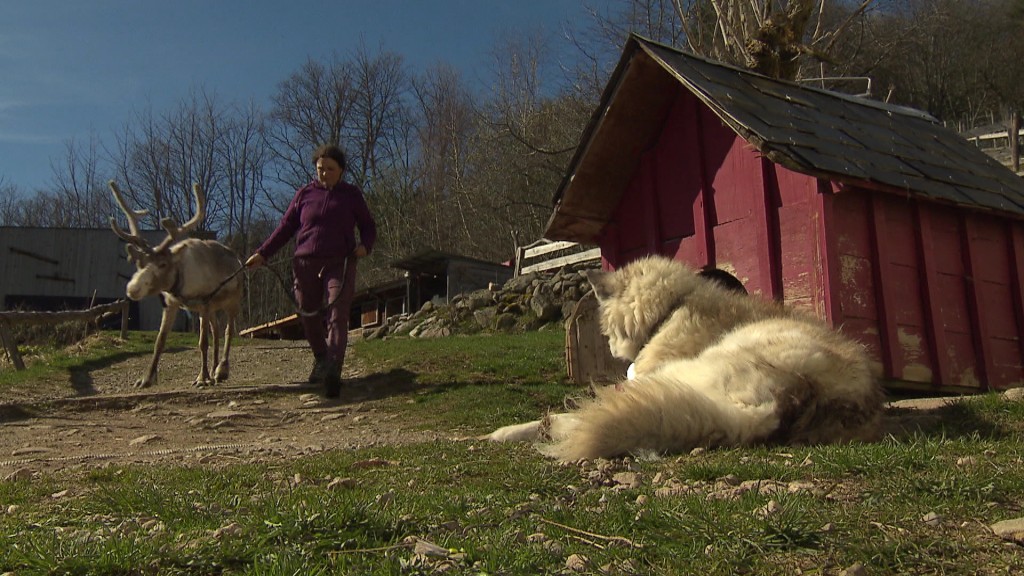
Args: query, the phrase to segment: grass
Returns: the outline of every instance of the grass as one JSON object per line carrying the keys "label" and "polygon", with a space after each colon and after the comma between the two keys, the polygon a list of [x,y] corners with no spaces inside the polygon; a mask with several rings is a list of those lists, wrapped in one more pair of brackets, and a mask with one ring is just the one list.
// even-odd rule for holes
{"label": "grass", "polygon": [[[630,459],[563,465],[542,458],[529,446],[447,441],[329,453],[271,465],[239,464],[231,467],[119,466],[0,482],[0,573],[31,574],[549,574],[567,572],[570,565],[590,574],[834,574],[860,562],[870,574],[1003,574],[1024,571],[1020,548],[996,538],[987,527],[996,521],[1024,516],[1023,405],[990,395],[941,408],[941,417],[915,433],[866,445],[719,450],[652,460]],[[382,371],[409,370],[426,386],[384,402],[384,408],[438,429],[490,427],[536,416],[545,406],[558,406],[565,392],[561,333],[359,342],[353,356]],[[82,362],[104,362],[98,351]]]}
{"label": "grass", "polygon": [[[37,382],[58,376],[65,380],[68,373],[85,372],[112,365],[133,356],[151,354],[155,343],[156,332],[129,332],[127,338],[121,339],[116,332],[101,331],[92,333],[79,343],[66,346],[35,342],[21,343],[18,347],[27,368],[23,371],[16,371],[5,363],[0,370],[0,391],[36,388]],[[187,333],[171,332],[164,349],[196,348],[196,336]]]}

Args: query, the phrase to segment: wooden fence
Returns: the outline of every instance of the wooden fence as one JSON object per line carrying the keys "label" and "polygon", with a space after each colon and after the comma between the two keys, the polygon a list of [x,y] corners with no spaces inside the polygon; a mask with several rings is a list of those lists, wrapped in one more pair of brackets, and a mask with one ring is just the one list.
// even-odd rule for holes
{"label": "wooden fence", "polygon": [[594,260],[599,260],[601,256],[600,248],[587,249],[578,243],[562,241],[551,241],[542,239],[527,246],[519,248],[516,257],[515,276],[532,272],[544,271],[559,268],[565,265]]}
{"label": "wooden fence", "polygon": [[95,306],[85,310],[52,312],[48,311],[6,311],[0,312],[0,338],[8,356],[16,370],[24,370],[25,366],[18,350],[10,328],[15,324],[32,325],[60,324],[67,322],[96,322],[108,316],[121,313],[121,337],[126,338],[129,306],[128,300],[119,300],[112,303]]}

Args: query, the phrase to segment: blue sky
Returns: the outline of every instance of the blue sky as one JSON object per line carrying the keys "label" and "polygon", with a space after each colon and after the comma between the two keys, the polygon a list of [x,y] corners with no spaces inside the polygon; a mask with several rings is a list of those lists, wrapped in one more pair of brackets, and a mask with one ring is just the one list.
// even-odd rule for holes
{"label": "blue sky", "polygon": [[564,37],[565,28],[587,26],[587,6],[605,10],[621,0],[0,0],[0,182],[17,186],[23,194],[47,187],[53,180],[52,165],[63,165],[68,141],[86,142],[92,135],[107,142],[140,111],[168,111],[197,87],[216,95],[220,101],[254,102],[263,107],[276,87],[308,59],[327,61],[334,55],[350,55],[362,41],[372,53],[381,48],[404,55],[412,72],[420,72],[441,61],[458,67],[471,84],[486,77],[495,37],[504,33],[541,28],[554,37]]}

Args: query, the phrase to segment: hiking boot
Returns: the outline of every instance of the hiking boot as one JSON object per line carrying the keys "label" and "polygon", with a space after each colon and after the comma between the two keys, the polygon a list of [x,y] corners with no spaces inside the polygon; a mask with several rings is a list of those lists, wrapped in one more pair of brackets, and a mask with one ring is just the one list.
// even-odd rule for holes
{"label": "hiking boot", "polygon": [[323,380],[325,388],[324,394],[326,398],[334,399],[340,396],[341,385],[340,368],[336,362],[325,362],[325,368]]}
{"label": "hiking boot", "polygon": [[308,378],[308,383],[313,384],[324,383],[328,367],[328,361],[326,355],[315,355],[313,367]]}

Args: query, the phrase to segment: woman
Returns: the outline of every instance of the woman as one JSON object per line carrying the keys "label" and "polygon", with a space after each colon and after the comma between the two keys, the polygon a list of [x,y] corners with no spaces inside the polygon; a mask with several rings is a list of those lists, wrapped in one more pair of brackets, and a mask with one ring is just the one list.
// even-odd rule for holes
{"label": "woman", "polygon": [[[321,145],[313,154],[317,179],[298,190],[285,212],[277,228],[246,261],[246,268],[260,267],[294,236],[296,243],[293,263],[295,296],[300,309],[299,317],[314,356],[314,366],[309,378],[310,383],[324,383],[326,398],[339,397],[341,385],[340,373],[345,357],[351,304],[356,280],[356,261],[371,253],[376,237],[376,225],[359,188],[341,180],[347,164],[342,149],[334,145]],[[359,229],[358,243],[354,232]],[[327,308],[323,308],[326,294]]]}

